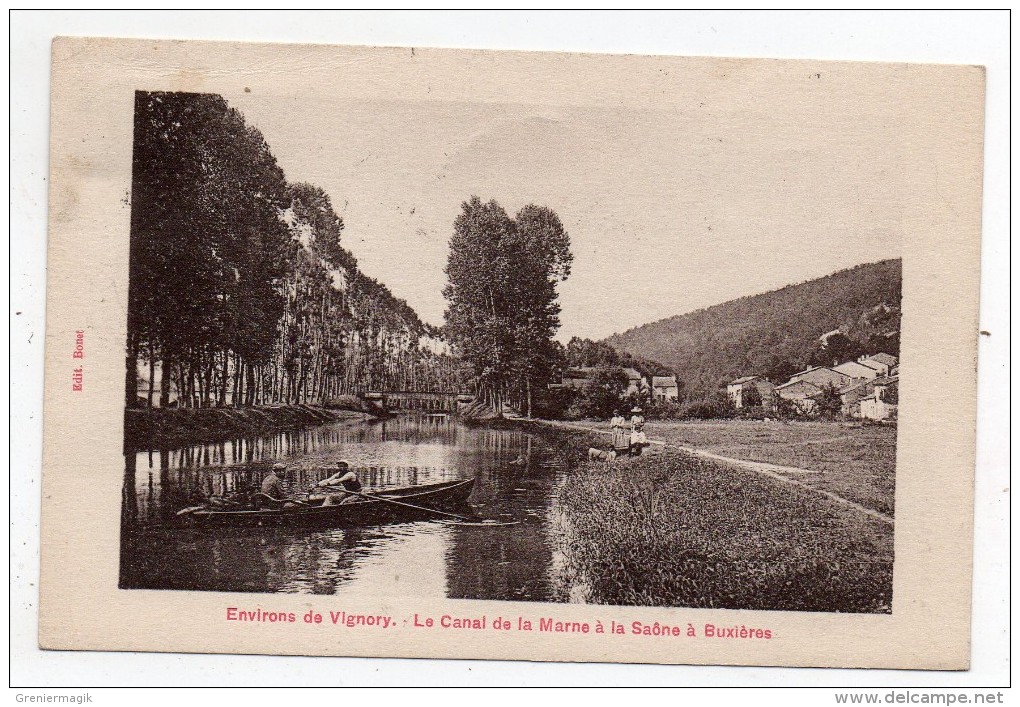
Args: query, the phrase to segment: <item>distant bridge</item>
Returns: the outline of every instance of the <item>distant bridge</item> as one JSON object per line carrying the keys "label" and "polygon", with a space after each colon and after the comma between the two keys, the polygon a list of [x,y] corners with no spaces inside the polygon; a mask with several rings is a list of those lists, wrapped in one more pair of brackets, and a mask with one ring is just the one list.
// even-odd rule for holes
{"label": "distant bridge", "polygon": [[454,392],[381,391],[374,391],[363,394],[365,400],[382,406],[387,411],[412,411],[456,413],[459,405],[465,405],[471,403],[474,399],[473,395]]}

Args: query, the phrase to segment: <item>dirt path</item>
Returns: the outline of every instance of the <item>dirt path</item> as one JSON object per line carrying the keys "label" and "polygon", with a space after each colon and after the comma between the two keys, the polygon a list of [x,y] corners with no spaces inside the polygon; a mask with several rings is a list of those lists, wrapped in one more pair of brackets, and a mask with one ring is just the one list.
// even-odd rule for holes
{"label": "dirt path", "polygon": [[[832,492],[814,487],[797,479],[785,475],[788,474],[811,475],[824,473],[816,470],[785,466],[730,457],[691,447],[667,443],[662,440],[649,439],[649,444],[680,450],[694,456],[743,468],[769,477],[779,481],[803,488],[814,493],[824,496],[838,503],[892,525],[895,521],[892,517],[852,501]],[[541,424],[607,435],[612,435],[611,431],[564,422],[541,420],[532,420]]]}

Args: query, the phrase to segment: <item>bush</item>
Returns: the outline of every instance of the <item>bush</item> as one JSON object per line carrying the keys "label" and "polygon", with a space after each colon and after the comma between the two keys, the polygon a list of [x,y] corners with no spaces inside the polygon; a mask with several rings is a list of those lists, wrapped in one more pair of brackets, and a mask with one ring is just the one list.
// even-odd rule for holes
{"label": "bush", "polygon": [[533,401],[533,414],[538,417],[546,419],[578,419],[568,417],[570,411],[578,397],[579,391],[570,387],[566,388],[547,389],[540,392]]}
{"label": "bush", "polygon": [[593,373],[581,390],[579,396],[571,407],[576,406],[579,417],[586,418],[603,419],[609,417],[616,408],[620,407],[623,394],[626,390],[628,383],[626,376],[620,367],[600,366]]}
{"label": "bush", "polygon": [[372,410],[372,406],[367,404],[363,399],[355,395],[341,395],[324,402],[323,407],[330,409],[338,409],[354,411],[367,412]]}
{"label": "bush", "polygon": [[683,406],[680,411],[680,419],[713,419],[734,417],[737,411],[733,403],[725,393],[718,393],[710,397],[702,400],[690,402]]}
{"label": "bush", "polygon": [[763,403],[761,394],[756,385],[752,384],[744,387],[742,395],[742,405],[741,409],[750,408],[761,407]]}
{"label": "bush", "polygon": [[789,400],[777,395],[775,398],[775,418],[785,420],[797,418],[801,418],[806,416],[802,409],[796,405],[793,401]]}
{"label": "bush", "polygon": [[646,392],[632,392],[622,398],[620,404],[620,410],[626,413],[636,407],[640,407],[647,418],[653,409],[653,404]]}
{"label": "bush", "polygon": [[815,410],[815,414],[819,417],[826,419],[835,419],[841,415],[842,401],[838,388],[833,384],[829,382],[822,390],[821,395],[818,396]]}
{"label": "bush", "polygon": [[665,420],[678,420],[683,418],[682,414],[683,406],[676,400],[668,400],[666,401],[654,401],[648,405],[645,417],[648,419]]}
{"label": "bush", "polygon": [[762,420],[769,415],[761,405],[749,406],[746,405],[737,410],[735,417],[742,419]]}
{"label": "bush", "polygon": [[718,407],[712,402],[705,399],[685,404],[680,411],[680,417],[683,419],[714,419],[722,416]]}

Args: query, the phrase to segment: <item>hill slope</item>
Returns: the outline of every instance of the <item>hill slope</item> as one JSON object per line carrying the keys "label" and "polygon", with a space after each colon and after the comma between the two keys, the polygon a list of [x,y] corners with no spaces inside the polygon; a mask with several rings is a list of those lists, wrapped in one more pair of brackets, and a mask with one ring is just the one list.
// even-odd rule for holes
{"label": "hill slope", "polygon": [[873,353],[882,349],[898,355],[902,267],[900,258],[850,268],[821,278],[753,296],[746,297],[638,327],[605,340],[617,350],[660,362],[674,369],[685,384],[690,398],[710,393],[737,376],[753,374],[781,379],[824,356],[818,338],[838,328],[854,340],[854,352]]}

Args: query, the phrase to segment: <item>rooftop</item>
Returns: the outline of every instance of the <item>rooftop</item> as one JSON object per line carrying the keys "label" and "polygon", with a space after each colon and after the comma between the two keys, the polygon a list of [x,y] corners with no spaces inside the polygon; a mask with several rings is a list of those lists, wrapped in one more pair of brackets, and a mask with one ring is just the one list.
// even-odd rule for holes
{"label": "rooftop", "polygon": [[801,385],[810,386],[819,390],[822,390],[818,386],[813,383],[799,379],[797,379],[776,387],[776,390],[780,390],[786,388],[797,385]]}
{"label": "rooftop", "polygon": [[877,354],[867,357],[864,362],[871,361],[876,361],[890,367],[897,364],[897,358],[887,353],[882,352]]}

